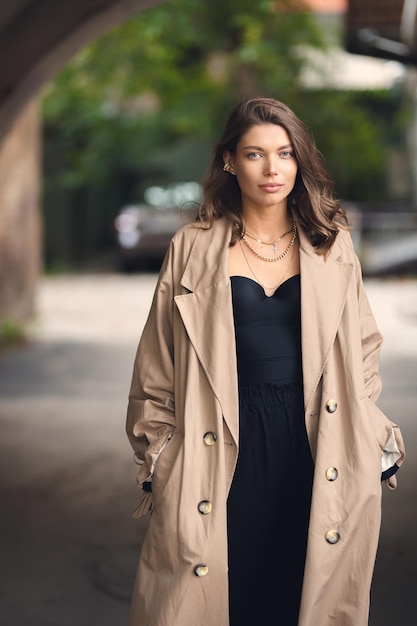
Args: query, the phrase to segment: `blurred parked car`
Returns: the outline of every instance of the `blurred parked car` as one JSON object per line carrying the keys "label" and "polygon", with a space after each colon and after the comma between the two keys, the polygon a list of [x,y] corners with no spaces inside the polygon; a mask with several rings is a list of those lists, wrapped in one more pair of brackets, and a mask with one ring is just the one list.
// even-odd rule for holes
{"label": "blurred parked car", "polygon": [[161,263],[173,235],[182,225],[195,220],[197,212],[196,206],[167,208],[157,207],[145,204],[127,206],[121,209],[114,222],[117,238],[119,258],[119,266],[122,271],[127,272],[144,269],[159,269]]}
{"label": "blurred parked car", "polygon": [[144,192],[145,203],[123,207],[116,218],[114,225],[116,230],[119,253],[119,266],[122,271],[131,271],[143,269],[159,269],[171,238],[182,225],[195,220],[197,213],[197,209],[201,196],[201,187],[199,183],[194,181],[179,181],[164,186],[150,186]]}

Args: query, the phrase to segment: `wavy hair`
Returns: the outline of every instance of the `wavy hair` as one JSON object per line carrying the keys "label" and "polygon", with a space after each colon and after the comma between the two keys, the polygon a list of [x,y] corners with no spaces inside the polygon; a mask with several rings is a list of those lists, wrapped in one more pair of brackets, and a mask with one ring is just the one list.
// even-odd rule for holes
{"label": "wavy hair", "polygon": [[295,185],[288,197],[288,209],[303,229],[318,254],[326,255],[334,242],[340,227],[346,228],[348,224],[346,213],[334,195],[334,185],[324,166],[322,157],[316,147],[314,139],[308,128],[287,105],[272,98],[253,98],[240,103],[231,113],[222,136],[214,148],[212,161],[207,170],[203,185],[203,197],[199,210],[198,219],[210,228],[216,218],[225,217],[231,220],[233,227],[230,245],[233,246],[244,233],[241,193],[236,177],[223,171],[223,155],[227,150],[234,156],[238,144],[244,134],[255,125],[271,123],[284,127],[290,139],[298,167]]}

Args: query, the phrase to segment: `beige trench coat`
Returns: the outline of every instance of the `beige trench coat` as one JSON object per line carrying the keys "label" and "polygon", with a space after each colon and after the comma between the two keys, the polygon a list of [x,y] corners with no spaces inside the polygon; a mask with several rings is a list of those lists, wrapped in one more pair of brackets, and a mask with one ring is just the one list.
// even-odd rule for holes
{"label": "beige trench coat", "polygon": [[[162,267],[150,314],[141,339],[135,362],[128,409],[127,432],[140,465],[138,484],[152,477],[152,494],[145,492],[135,514],[139,517],[152,509],[148,530],[143,544],[131,605],[129,626],[229,626],[226,502],[236,463],[239,442],[237,372],[231,290],[228,268],[228,245],[231,234],[229,222],[219,219],[210,230],[188,225],[174,236]],[[299,228],[300,244],[303,372],[306,425],[315,465],[315,471],[305,574],[298,626],[364,626],[368,623],[369,593],[380,526],[381,470],[403,461],[404,449],[400,431],[374,404],[379,393],[378,356],[381,339],[364,293],[359,266],[348,232],[340,232],[327,260],[317,254]]]}

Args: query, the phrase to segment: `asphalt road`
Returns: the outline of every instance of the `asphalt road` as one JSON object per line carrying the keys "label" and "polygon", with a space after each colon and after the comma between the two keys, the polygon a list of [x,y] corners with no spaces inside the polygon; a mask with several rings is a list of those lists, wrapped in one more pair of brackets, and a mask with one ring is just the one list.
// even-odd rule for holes
{"label": "asphalt road", "polygon": [[[46,278],[40,284],[37,320],[26,345],[0,354],[0,624],[6,626],[125,626],[127,619],[128,605],[138,554],[147,522],[130,518],[137,499],[135,483],[136,468],[124,430],[127,394],[136,345],[149,308],[156,275],[91,275]],[[384,489],[382,534],[373,584],[371,626],[417,626],[417,460],[417,283],[409,280],[371,281],[365,284],[385,341],[381,364],[384,386],[380,406],[402,429],[406,441],[408,458],[400,473],[398,491]]]}

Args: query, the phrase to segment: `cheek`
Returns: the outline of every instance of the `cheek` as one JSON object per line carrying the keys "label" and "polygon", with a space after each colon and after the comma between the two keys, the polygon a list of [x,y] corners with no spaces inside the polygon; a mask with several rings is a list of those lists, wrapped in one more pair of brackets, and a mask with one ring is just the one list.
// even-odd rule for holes
{"label": "cheek", "polygon": [[254,167],[250,168],[243,166],[235,166],[235,172],[238,183],[244,185],[248,183],[257,178],[258,173]]}
{"label": "cheek", "polygon": [[287,171],[288,176],[294,180],[295,183],[296,177],[297,177],[298,167],[296,163],[291,163],[290,165],[289,163],[288,173]]}

